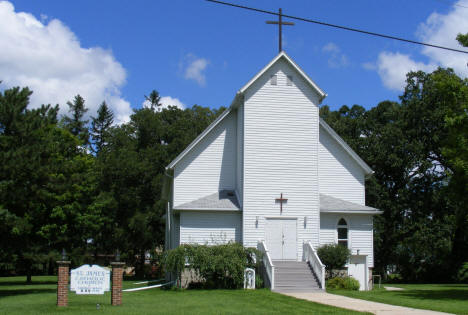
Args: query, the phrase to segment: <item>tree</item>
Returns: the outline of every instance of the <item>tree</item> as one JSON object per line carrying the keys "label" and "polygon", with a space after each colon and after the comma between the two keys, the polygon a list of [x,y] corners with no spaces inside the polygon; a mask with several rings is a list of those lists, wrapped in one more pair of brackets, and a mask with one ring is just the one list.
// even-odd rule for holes
{"label": "tree", "polygon": [[15,262],[18,270],[25,273],[29,282],[36,265],[45,263],[65,247],[71,252],[85,248],[87,238],[92,237],[94,228],[99,224],[100,214],[92,211],[88,207],[94,197],[94,177],[91,172],[94,159],[78,148],[80,141],[67,130],[57,126],[57,118],[58,106],[44,105],[37,109],[29,110],[27,106],[32,92],[27,89],[12,88],[0,93],[0,224],[2,232],[0,256],[8,261]]}
{"label": "tree", "polygon": [[105,101],[103,101],[100,106],[97,112],[97,117],[91,117],[92,119],[90,134],[93,142],[94,146],[93,150],[97,153],[101,152],[105,145],[106,145],[110,127],[112,126],[114,116],[112,112],[107,105]]}
{"label": "tree", "polygon": [[329,276],[333,278],[333,271],[344,268],[349,259],[351,252],[347,247],[339,244],[327,244],[322,246],[317,249],[317,253],[321,261],[325,266],[327,271],[329,272]]}
{"label": "tree", "polygon": [[85,101],[80,95],[76,95],[73,102],[67,102],[71,116],[64,116],[62,121],[66,129],[70,131],[72,134],[80,139],[83,145],[88,145],[89,141],[89,133],[87,128],[88,120],[84,120],[84,116],[88,110],[85,106]]}
{"label": "tree", "polygon": [[459,33],[456,38],[457,40],[460,44],[461,45],[465,47],[468,47],[468,33],[464,34]]}
{"label": "tree", "polygon": [[148,95],[150,96],[145,96],[145,99],[149,102],[150,108],[153,112],[156,108],[156,110],[159,110],[161,105],[162,105],[160,102],[160,98],[159,94],[156,90],[152,90],[152,92]]}

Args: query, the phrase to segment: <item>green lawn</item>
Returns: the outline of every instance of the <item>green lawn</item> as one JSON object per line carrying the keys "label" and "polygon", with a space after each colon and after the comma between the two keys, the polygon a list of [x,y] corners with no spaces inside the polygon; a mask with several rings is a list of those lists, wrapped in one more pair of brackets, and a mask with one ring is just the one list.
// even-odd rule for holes
{"label": "green lawn", "polygon": [[[123,306],[110,306],[110,294],[90,296],[78,296],[73,292],[69,292],[69,307],[63,308],[56,308],[56,277],[33,277],[33,285],[25,285],[25,277],[11,277],[7,278],[0,278],[0,314],[49,314],[53,313],[84,314],[96,313],[101,314],[117,313],[128,314],[363,314],[292,298],[263,289],[259,290],[188,290],[178,291],[154,289],[142,291],[123,293]],[[134,287],[130,281],[124,281],[124,287]],[[96,304],[100,304],[100,309],[96,309]]]}
{"label": "green lawn", "polygon": [[405,290],[399,291],[388,291],[382,288],[380,289],[377,288],[371,291],[354,291],[332,290],[327,290],[328,292],[362,299],[390,304],[445,312],[459,314],[468,314],[468,285],[458,284],[388,284],[387,286],[403,288]]}

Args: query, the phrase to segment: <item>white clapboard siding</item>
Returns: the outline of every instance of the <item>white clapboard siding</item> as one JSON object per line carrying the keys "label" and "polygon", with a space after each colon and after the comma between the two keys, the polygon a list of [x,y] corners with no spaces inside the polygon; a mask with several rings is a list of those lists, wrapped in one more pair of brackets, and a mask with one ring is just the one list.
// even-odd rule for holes
{"label": "white clapboard siding", "polygon": [[214,245],[217,244],[223,244],[230,241],[241,242],[242,229],[241,226],[241,212],[222,212],[208,211],[204,212],[200,211],[181,211],[180,216],[180,243],[190,243]]}
{"label": "white clapboard siding", "polygon": [[373,267],[373,215],[357,214],[342,214],[321,213],[320,224],[320,245],[337,243],[337,226],[338,222],[341,218],[345,219],[348,225],[348,239],[349,247],[354,255],[357,254],[357,250],[359,250],[361,255],[368,255],[368,261],[369,267]]}
{"label": "white clapboard siding", "polygon": [[[291,216],[298,217],[297,258],[302,259],[302,245],[305,240],[318,245],[319,219],[318,170],[318,105],[318,96],[305,82],[291,65],[280,59],[252,84],[245,93],[244,114],[244,188],[243,217],[244,229],[243,238],[245,246],[256,246],[258,240],[265,240],[265,218],[275,216]],[[280,213],[280,206],[274,199],[280,197],[280,193],[289,200],[283,206],[283,214]],[[277,75],[277,85],[270,85],[270,75]],[[293,84],[287,86],[287,75],[292,76]],[[304,216],[307,216],[307,225],[304,225]]]}
{"label": "white clapboard siding", "polygon": [[237,120],[235,112],[231,112],[190,151],[176,165],[174,171],[174,204],[175,206],[207,196],[222,190],[235,190],[236,154],[237,135],[236,128]]}
{"label": "white clapboard siding", "polygon": [[236,180],[236,191],[239,201],[241,208],[243,203],[243,144],[244,136],[243,138],[244,130],[244,125],[243,127],[244,119],[244,105],[240,104],[237,110],[237,157]]}
{"label": "white clapboard siding", "polygon": [[351,202],[365,205],[365,175],[363,170],[357,163],[329,133],[324,128],[320,126],[319,163],[319,185],[320,193],[325,194]]}

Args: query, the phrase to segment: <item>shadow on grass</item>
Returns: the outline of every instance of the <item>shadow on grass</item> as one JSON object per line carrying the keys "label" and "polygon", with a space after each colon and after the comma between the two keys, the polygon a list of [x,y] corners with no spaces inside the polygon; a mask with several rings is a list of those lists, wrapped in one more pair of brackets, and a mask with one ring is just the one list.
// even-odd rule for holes
{"label": "shadow on grass", "polygon": [[2,286],[25,286],[44,285],[48,285],[57,284],[57,281],[45,280],[43,281],[39,280],[37,281],[33,281],[30,283],[25,282],[27,281],[6,281],[0,282],[0,291]]}
{"label": "shadow on grass", "polygon": [[398,296],[417,299],[438,300],[453,300],[468,301],[468,290],[458,290],[454,289],[442,290],[417,290],[411,289],[409,290],[400,291],[393,293]]}
{"label": "shadow on grass", "polygon": [[23,289],[16,289],[18,290],[13,289],[1,290],[0,288],[0,298],[9,296],[13,296],[31,294],[56,293],[56,289],[48,288],[35,288],[37,289],[31,288],[27,288]]}

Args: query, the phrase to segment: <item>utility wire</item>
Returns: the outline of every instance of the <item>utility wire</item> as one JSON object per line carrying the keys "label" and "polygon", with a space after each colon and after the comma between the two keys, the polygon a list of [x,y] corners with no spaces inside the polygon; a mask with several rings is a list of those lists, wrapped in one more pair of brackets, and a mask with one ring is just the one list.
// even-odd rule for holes
{"label": "utility wire", "polygon": [[[468,54],[468,51],[461,50],[453,48],[446,47],[433,44],[416,41],[393,36],[372,32],[349,27],[332,24],[315,20],[283,14],[281,15],[288,18],[306,22],[313,23],[325,26],[356,32],[368,35],[401,41],[409,43],[432,47],[456,52]],[[241,5],[225,2],[217,0],[205,0],[213,3],[221,4],[233,7],[249,10],[272,15],[279,16],[279,13],[274,12],[256,8],[249,7]]]}

